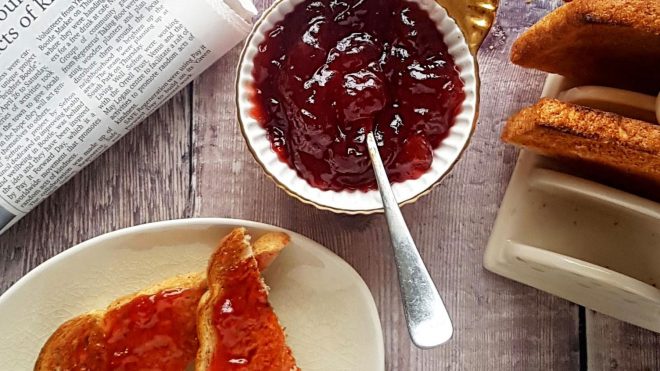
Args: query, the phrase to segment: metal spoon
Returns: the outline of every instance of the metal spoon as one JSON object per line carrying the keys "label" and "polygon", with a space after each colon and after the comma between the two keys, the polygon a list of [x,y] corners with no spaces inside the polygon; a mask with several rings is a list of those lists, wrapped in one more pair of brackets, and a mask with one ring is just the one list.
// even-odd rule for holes
{"label": "metal spoon", "polygon": [[450,339],[453,333],[452,323],[444,304],[427,270],[414,242],[392,191],[373,133],[369,132],[367,138],[367,142],[372,165],[374,169],[382,200],[394,250],[395,262],[397,268],[403,305],[409,333],[414,344],[419,348],[428,349],[441,345]]}

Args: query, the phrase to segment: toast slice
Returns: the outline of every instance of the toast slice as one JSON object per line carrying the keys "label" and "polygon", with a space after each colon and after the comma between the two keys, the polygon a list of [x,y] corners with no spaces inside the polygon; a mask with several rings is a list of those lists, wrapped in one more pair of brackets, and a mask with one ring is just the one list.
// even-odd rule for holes
{"label": "toast slice", "polygon": [[660,74],[658,68],[660,57],[660,1],[654,0],[575,0],[560,7],[546,16],[519,37],[512,46],[511,55],[512,62],[519,65],[565,76],[585,84],[607,85],[645,92],[655,95],[660,87]]}
{"label": "toast slice", "polygon": [[260,274],[253,250],[260,250],[261,246],[257,242],[253,248],[245,229],[237,228],[221,242],[221,246],[212,257],[208,269],[208,290],[201,298],[198,309],[198,334],[200,345],[196,361],[196,371],[240,370],[245,371],[283,371],[298,370],[291,351],[287,345],[284,331],[268,301],[268,290]]}
{"label": "toast slice", "polygon": [[[69,371],[141,370],[149,369],[181,371],[194,361],[198,348],[196,313],[200,298],[207,289],[205,272],[174,277],[134,294],[116,300],[104,311],[97,311],[82,315],[65,323],[56,330],[43,347],[34,368],[38,371],[64,370]],[[260,269],[266,269],[290,240],[285,233],[267,233],[255,243],[259,248]]]}
{"label": "toast slice", "polygon": [[99,371],[120,369],[125,370],[136,370],[148,364],[151,369],[179,371],[184,369],[194,357],[198,344],[196,333],[195,308],[206,288],[204,274],[198,273],[174,277],[137,293],[117,300],[104,311],[95,311],[75,318],[60,326],[48,340],[42,349],[35,366],[35,370],[90,370]]}
{"label": "toast slice", "polygon": [[550,156],[586,161],[615,168],[624,172],[641,176],[660,183],[660,126],[622,116],[612,113],[564,102],[554,99],[542,99],[536,104],[521,111],[510,118],[506,124],[501,138],[506,142],[527,148],[535,152]]}
{"label": "toast slice", "polygon": [[43,347],[34,367],[35,371],[69,370],[90,371],[95,370],[104,371],[108,368],[101,365],[107,365],[107,356],[103,345],[104,337],[102,326],[102,316],[100,312],[93,312],[71,319],[60,326]]}

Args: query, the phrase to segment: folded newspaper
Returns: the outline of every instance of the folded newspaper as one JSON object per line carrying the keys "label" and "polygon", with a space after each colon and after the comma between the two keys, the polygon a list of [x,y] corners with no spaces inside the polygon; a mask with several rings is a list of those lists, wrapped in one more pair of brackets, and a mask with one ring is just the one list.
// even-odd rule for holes
{"label": "folded newspaper", "polygon": [[0,0],[0,235],[8,228],[144,119],[219,58],[246,37],[251,27],[250,21],[257,11],[249,0]]}

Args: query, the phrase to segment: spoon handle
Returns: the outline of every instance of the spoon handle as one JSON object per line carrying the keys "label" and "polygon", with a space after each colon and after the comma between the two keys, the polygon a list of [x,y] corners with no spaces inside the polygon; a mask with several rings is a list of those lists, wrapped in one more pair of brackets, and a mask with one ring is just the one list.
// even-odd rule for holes
{"label": "spoon handle", "polygon": [[367,140],[369,151],[384,207],[393,247],[404,310],[410,336],[415,345],[424,349],[432,348],[442,344],[451,338],[453,331],[452,323],[442,300],[427,270],[409,231],[394,195],[387,176],[373,133],[368,133]]}

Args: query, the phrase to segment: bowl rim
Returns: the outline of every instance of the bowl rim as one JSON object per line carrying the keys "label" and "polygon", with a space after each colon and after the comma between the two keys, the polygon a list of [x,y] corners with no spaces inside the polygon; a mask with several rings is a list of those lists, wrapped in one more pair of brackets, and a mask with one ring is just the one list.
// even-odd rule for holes
{"label": "bowl rim", "polygon": [[[329,211],[339,214],[356,215],[367,215],[383,213],[385,208],[360,209],[356,210],[346,209],[320,204],[293,191],[277,178],[259,158],[247,134],[244,123],[241,117],[240,91],[241,71],[249,48],[253,38],[267,17],[279,6],[283,3],[292,0],[276,0],[260,14],[244,44],[236,67],[235,82],[235,103],[237,122],[241,133],[249,151],[264,172],[266,176],[288,195],[304,204],[310,205],[320,210]],[[473,60],[475,85],[474,114],[465,143],[451,162],[444,173],[434,182],[414,196],[406,200],[399,202],[399,207],[414,203],[423,197],[429,194],[454,170],[455,166],[463,156],[470,145],[478,123],[480,108],[480,95],[481,85],[477,55],[477,51],[473,53],[468,44],[465,31],[461,28],[459,23],[438,0],[432,0],[444,10],[446,14],[456,25],[463,37],[465,43],[468,47],[468,54]],[[301,177],[294,171],[297,177]]]}

